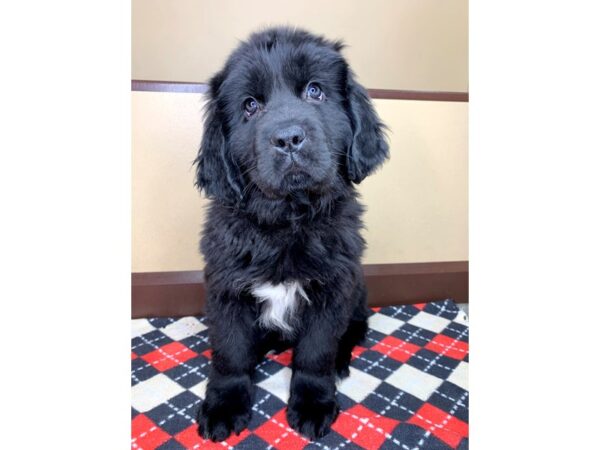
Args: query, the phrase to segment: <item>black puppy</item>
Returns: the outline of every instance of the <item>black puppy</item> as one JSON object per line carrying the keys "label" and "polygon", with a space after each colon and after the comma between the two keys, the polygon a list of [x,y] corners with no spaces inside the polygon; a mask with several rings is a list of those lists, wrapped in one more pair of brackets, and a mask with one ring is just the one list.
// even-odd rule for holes
{"label": "black puppy", "polygon": [[367,92],[357,82],[340,52],[342,44],[295,29],[274,28],[253,35],[233,52],[222,71],[211,78],[203,138],[197,160],[197,185],[212,199],[200,246],[206,262],[205,273],[210,340],[213,350],[212,366],[206,396],[198,415],[199,435],[219,442],[234,432],[240,433],[249,423],[253,398],[252,372],[268,350],[293,347],[293,372],[287,416],[290,426],[312,440],[327,433],[337,416],[335,376],[348,376],[352,348],[363,338],[367,328],[366,293],[360,260],[365,244],[360,234],[362,210],[353,183],[359,183],[389,156],[382,125],[372,107]]}

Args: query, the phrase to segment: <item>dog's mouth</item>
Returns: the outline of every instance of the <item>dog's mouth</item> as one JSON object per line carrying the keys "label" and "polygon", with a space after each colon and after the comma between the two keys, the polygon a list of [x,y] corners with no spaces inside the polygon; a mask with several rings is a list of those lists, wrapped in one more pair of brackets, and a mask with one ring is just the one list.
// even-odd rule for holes
{"label": "dog's mouth", "polygon": [[270,198],[282,198],[299,191],[317,194],[322,194],[331,183],[334,168],[328,158],[328,152],[326,148],[306,148],[301,151],[286,155],[279,153],[274,154],[269,148],[257,151],[258,159],[255,168],[248,172],[251,179],[263,194]]}
{"label": "dog's mouth", "polygon": [[319,190],[318,184],[305,169],[295,164],[285,170],[279,177],[278,183],[267,183],[263,177],[257,177],[253,180],[255,184],[263,194],[270,198],[283,198],[296,191],[308,191]]}
{"label": "dog's mouth", "polygon": [[307,193],[307,192],[320,193],[323,189],[322,183],[317,182],[313,178],[305,169],[296,166],[288,168],[282,175],[277,185],[270,185],[263,182],[258,182],[256,183],[259,189],[269,198],[284,198],[293,193],[301,191]]}
{"label": "dog's mouth", "polygon": [[284,177],[281,184],[285,187],[296,188],[304,188],[308,187],[313,184],[311,176],[306,172],[296,166],[292,166],[287,172]]}
{"label": "dog's mouth", "polygon": [[280,183],[280,190],[286,193],[297,190],[309,190],[317,184],[306,168],[303,167],[296,162],[292,162],[288,168],[285,171]]}

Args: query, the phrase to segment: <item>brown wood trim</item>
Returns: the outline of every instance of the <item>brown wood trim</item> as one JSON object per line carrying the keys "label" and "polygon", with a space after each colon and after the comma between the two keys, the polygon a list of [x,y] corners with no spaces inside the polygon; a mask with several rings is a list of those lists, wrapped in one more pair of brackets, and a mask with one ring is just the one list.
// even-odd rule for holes
{"label": "brown wood trim", "polygon": [[382,89],[368,89],[370,97],[376,99],[387,99],[410,100],[433,101],[456,102],[469,102],[469,96],[468,92],[427,91],[398,90]]}
{"label": "brown wood trim", "polygon": [[[376,264],[363,266],[368,289],[370,306],[383,306],[418,303],[452,298],[457,302],[468,302],[468,261],[453,262],[410,263],[398,264]],[[132,318],[149,317],[197,315],[204,313],[205,299],[203,276],[201,271],[132,273]]]}
{"label": "brown wood trim", "polygon": [[444,262],[364,265],[364,270],[368,293],[368,302],[370,306],[385,306],[426,302],[451,298],[458,303],[468,303],[468,261],[460,261],[458,262]]}
{"label": "brown wood trim", "polygon": [[[368,89],[370,96],[376,99],[420,100],[429,101],[465,102],[469,102],[469,94],[465,92],[422,91],[379,89]],[[203,83],[183,82],[153,81],[149,80],[131,80],[131,91],[145,91],[181,93],[206,93],[208,90],[208,85]]]}
{"label": "brown wood trim", "polygon": [[164,272],[132,273],[132,318],[146,317],[177,316],[204,314],[205,296],[203,275],[201,271],[180,271],[178,272]]}
{"label": "brown wood trim", "polygon": [[170,92],[175,93],[204,93],[208,92],[208,85],[201,83],[179,82],[156,81],[146,80],[131,80],[131,90],[136,91]]}

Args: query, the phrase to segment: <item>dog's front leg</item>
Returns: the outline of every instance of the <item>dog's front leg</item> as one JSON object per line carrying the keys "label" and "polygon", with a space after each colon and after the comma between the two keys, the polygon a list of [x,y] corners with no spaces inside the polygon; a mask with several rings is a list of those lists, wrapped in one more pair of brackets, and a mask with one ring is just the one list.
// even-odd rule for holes
{"label": "dog's front leg", "polygon": [[248,425],[251,415],[253,388],[251,377],[252,372],[256,364],[254,335],[253,330],[253,319],[246,307],[241,304],[230,304],[216,310],[209,333],[212,349],[212,363],[205,399],[201,406],[198,416],[198,432],[202,437],[216,441],[223,441],[234,431],[237,435]]}
{"label": "dog's front leg", "polygon": [[291,427],[312,440],[323,436],[330,431],[330,427],[337,417],[339,410],[335,396],[335,363],[338,341],[332,319],[322,312],[313,315],[304,330],[294,350],[293,371],[287,413],[287,420]]}

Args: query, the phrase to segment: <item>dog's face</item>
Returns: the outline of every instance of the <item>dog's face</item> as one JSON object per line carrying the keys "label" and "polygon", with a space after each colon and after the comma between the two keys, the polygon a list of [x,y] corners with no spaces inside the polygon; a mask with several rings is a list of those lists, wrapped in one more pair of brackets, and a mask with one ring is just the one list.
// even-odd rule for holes
{"label": "dog's face", "polygon": [[301,50],[290,42],[272,45],[271,51],[262,51],[254,46],[244,50],[249,51],[230,72],[220,88],[228,107],[231,103],[229,121],[229,139],[234,157],[248,173],[249,178],[268,196],[284,196],[294,190],[301,189],[316,191],[325,189],[333,182],[345,148],[349,146],[352,130],[343,103],[344,99],[342,95],[345,70],[344,63],[339,54],[330,48],[314,45]]}
{"label": "dog's face", "polygon": [[271,198],[284,197],[298,190],[319,194],[328,191],[337,183],[359,182],[387,158],[388,150],[382,131],[382,126],[372,107],[365,90],[355,82],[352,74],[340,52],[342,46],[302,31],[279,28],[255,34],[233,52],[223,70],[212,79],[203,140],[197,161],[198,165],[197,183],[208,195],[228,203],[240,201],[254,185],[262,195]]}

